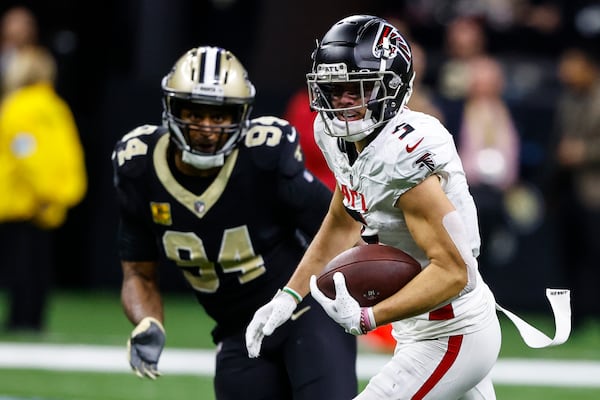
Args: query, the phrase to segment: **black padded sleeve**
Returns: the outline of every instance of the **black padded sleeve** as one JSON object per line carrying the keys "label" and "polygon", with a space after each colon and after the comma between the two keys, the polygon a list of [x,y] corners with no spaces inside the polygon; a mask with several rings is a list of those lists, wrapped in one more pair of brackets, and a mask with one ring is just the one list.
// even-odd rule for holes
{"label": "black padded sleeve", "polygon": [[281,176],[279,184],[279,195],[282,201],[288,205],[292,211],[290,218],[294,219],[295,225],[305,234],[312,239],[318,230],[328,210],[332,195],[331,191],[320,181],[309,172],[306,170],[292,176]]}
{"label": "black padded sleeve", "polygon": [[128,261],[153,261],[158,260],[159,256],[156,242],[152,231],[146,226],[127,213],[122,211],[120,217],[117,235],[118,249],[121,260]]}

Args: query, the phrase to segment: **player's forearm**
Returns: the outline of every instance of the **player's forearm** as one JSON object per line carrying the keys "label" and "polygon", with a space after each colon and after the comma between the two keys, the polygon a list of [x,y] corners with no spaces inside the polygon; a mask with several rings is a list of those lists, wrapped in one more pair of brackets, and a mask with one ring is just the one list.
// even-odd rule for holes
{"label": "player's forearm", "polygon": [[133,324],[138,324],[144,317],[153,317],[162,322],[163,322],[163,313],[162,300],[159,292],[153,285],[149,285],[138,282],[129,282],[124,283],[121,296],[123,308],[126,316]]}
{"label": "player's forearm", "polygon": [[124,275],[121,292],[121,300],[124,312],[127,317],[133,324],[138,324],[144,317],[152,317],[163,323],[163,311],[162,298],[159,289],[157,280],[155,274],[141,273],[139,271],[131,268],[127,268],[124,263],[123,271]]}
{"label": "player's forearm", "polygon": [[353,220],[347,215],[332,213],[330,212],[326,217],[319,231],[309,246],[305,254],[287,285],[295,290],[303,296],[309,293],[309,280],[311,275],[319,275],[330,260],[345,250],[352,247],[359,241],[360,235],[360,224]]}
{"label": "player's forearm", "polygon": [[378,326],[418,315],[432,310],[451,299],[456,297],[465,286],[467,282],[466,271],[460,271],[458,267],[454,270],[431,263],[428,266],[396,294],[384,300],[373,307],[375,321]]}

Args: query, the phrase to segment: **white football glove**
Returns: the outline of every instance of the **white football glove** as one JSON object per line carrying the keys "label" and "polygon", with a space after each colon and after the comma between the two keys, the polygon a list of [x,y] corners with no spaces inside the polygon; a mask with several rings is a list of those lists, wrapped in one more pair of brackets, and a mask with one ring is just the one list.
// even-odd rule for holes
{"label": "white football glove", "polygon": [[349,293],[346,286],[344,275],[340,272],[336,272],[333,276],[336,296],[333,300],[321,292],[316,283],[317,277],[313,275],[310,279],[310,286],[311,294],[315,300],[319,303],[330,317],[344,328],[346,332],[355,335],[359,335],[364,334],[376,327],[374,319],[373,312],[371,307],[365,307],[361,308],[359,304]]}
{"label": "white football glove", "polygon": [[[278,291],[271,301],[257,310],[254,315],[246,330],[245,337],[249,357],[254,358],[258,357],[260,354],[261,347],[264,336],[268,336],[272,334],[275,329],[287,321],[291,316],[297,306],[296,298],[287,291],[278,290]],[[300,296],[296,294],[295,295],[301,300]]]}
{"label": "white football glove", "polygon": [[161,323],[153,317],[146,317],[138,324],[132,332],[127,344],[129,362],[134,372],[140,377],[147,377],[154,379],[161,375],[157,368],[157,364],[165,343],[165,331]]}

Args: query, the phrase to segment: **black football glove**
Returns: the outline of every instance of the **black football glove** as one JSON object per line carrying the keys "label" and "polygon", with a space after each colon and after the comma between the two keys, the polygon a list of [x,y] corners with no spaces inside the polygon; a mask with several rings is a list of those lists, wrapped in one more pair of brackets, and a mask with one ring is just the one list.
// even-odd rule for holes
{"label": "black football glove", "polygon": [[146,317],[138,324],[132,332],[127,344],[129,362],[134,372],[140,377],[145,376],[155,380],[161,374],[157,369],[157,364],[165,343],[165,331],[161,323],[153,317]]}

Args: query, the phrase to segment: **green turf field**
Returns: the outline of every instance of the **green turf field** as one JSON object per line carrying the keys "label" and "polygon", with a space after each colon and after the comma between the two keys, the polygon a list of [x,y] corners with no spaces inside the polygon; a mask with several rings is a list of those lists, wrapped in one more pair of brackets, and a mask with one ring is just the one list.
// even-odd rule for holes
{"label": "green turf field", "polygon": [[[164,376],[155,382],[140,379],[130,373],[98,373],[9,369],[0,369],[0,400],[19,398],[41,400],[118,400],[135,399],[139,400],[192,398],[206,400],[213,400],[210,377],[178,375]],[[47,333],[38,335],[14,334],[10,335],[0,332],[0,342],[16,342],[72,343],[123,346],[132,327],[122,314],[118,292],[57,292],[51,298]],[[522,343],[516,330],[509,321],[501,317],[503,328],[503,346],[500,357],[556,359],[583,359],[600,361],[600,324],[591,324],[583,331],[574,333],[568,342],[558,347],[546,349],[530,349]],[[212,324],[191,295],[169,295],[165,298],[166,318],[165,325],[168,333],[167,346],[186,348],[212,348],[209,332]],[[498,399],[517,400],[600,399],[600,388],[581,388],[518,386],[496,385]],[[544,317],[524,315],[522,316],[552,337],[553,324],[549,312]],[[0,321],[4,320],[6,309],[4,295],[0,291]]]}

